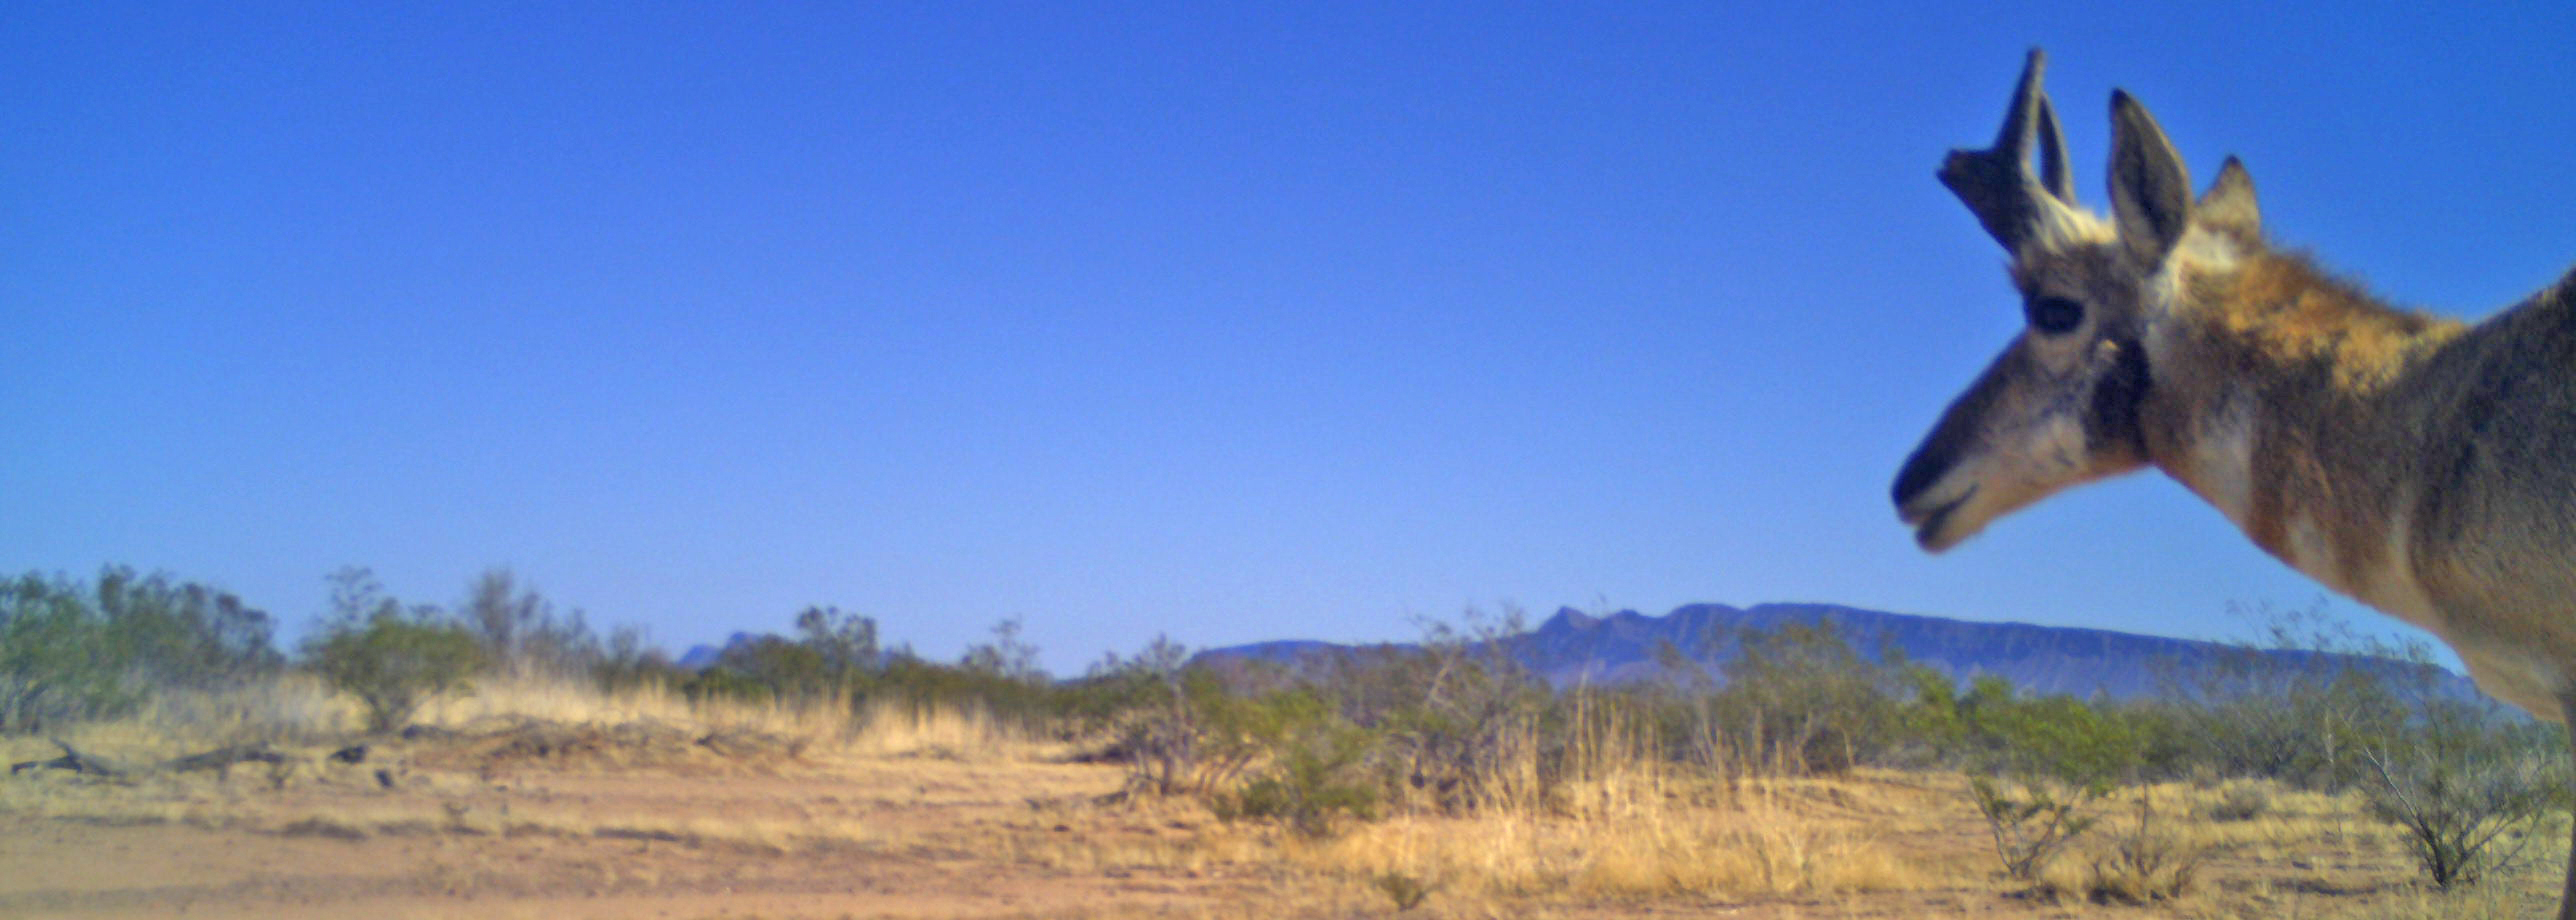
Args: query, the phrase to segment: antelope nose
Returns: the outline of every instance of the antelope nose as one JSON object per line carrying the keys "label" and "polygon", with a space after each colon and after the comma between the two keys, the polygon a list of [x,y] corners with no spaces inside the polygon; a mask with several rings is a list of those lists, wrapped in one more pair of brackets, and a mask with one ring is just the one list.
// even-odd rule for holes
{"label": "antelope nose", "polygon": [[1938,480],[1953,463],[1947,451],[1935,453],[1926,445],[1913,453],[1901,469],[1892,487],[1892,500],[1899,509],[1906,507],[1910,501]]}

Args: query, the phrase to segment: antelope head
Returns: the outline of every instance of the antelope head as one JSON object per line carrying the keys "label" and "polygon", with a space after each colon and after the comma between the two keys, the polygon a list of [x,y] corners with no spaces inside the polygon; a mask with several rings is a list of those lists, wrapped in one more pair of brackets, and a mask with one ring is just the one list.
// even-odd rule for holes
{"label": "antelope head", "polygon": [[[2175,281],[2167,267],[2195,215],[2182,162],[2149,114],[2124,92],[2113,94],[2114,150],[2110,166],[2111,216],[2108,220],[2077,205],[2058,119],[2040,85],[2045,56],[2033,49],[1993,147],[1950,152],[1938,175],[2009,254],[2010,278],[2021,300],[2026,325],[1945,413],[1906,462],[1894,483],[1893,500],[1922,547],[1937,553],[1968,539],[1993,520],[2070,486],[2137,469],[2149,460],[2138,417],[2152,381],[2141,340],[2150,317],[2170,307]],[[2250,186],[2232,160],[2202,207],[2206,219],[2252,223]]]}

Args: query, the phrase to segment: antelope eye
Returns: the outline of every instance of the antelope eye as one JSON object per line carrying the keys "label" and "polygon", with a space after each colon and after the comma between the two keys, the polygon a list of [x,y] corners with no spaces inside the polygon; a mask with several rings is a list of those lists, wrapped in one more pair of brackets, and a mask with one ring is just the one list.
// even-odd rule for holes
{"label": "antelope eye", "polygon": [[2082,321],[2084,310],[2082,303],[2063,297],[2048,296],[2031,299],[2026,306],[2027,319],[2031,326],[2046,334],[2059,334],[2072,330]]}

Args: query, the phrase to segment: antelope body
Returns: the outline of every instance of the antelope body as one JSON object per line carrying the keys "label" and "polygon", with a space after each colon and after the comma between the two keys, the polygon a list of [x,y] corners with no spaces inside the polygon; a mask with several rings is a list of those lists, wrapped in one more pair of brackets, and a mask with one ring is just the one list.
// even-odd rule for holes
{"label": "antelope body", "polygon": [[[2460,653],[2481,690],[2550,721],[2571,721],[2576,705],[2576,273],[2476,326],[2394,309],[2264,241],[2250,177],[2233,157],[2195,201],[2181,159],[2143,106],[2115,91],[2108,219],[2077,206],[2056,115],[2039,85],[2044,56],[2033,50],[1995,146],[1951,153],[1939,175],[2005,248],[2029,325],[1947,411],[1900,471],[1892,497],[1923,548],[1938,553],[1970,537],[1994,519],[2072,485],[2153,465],[2217,507],[2261,548],[2332,588],[2433,632]],[[2559,917],[2576,920],[2576,860]]]}

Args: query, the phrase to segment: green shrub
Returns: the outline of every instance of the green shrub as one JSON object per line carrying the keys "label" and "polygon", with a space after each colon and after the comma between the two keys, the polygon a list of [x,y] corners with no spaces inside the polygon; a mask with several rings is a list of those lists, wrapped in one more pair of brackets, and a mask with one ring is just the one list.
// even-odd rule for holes
{"label": "green shrub", "polygon": [[2253,820],[2268,812],[2272,804],[2269,794],[2253,783],[2240,783],[2225,788],[2217,801],[2210,803],[2203,811],[2203,816],[2209,820],[2220,822],[2237,822]]}
{"label": "green shrub", "polygon": [[1210,793],[1226,788],[1260,753],[1241,709],[1251,704],[1229,690],[1212,670],[1190,665],[1187,648],[1160,635],[1134,658],[1122,658],[1113,653],[1096,665],[1076,695],[1076,715],[1095,732],[1104,732],[1112,738],[1112,746],[1129,767],[1129,789],[1161,795]]}
{"label": "green shrub", "polygon": [[813,702],[827,698],[837,690],[847,690],[854,676],[813,645],[765,634],[746,642],[728,645],[710,672],[721,670],[731,673],[717,685],[728,695],[759,700],[774,698],[786,701]]}
{"label": "green shrub", "polygon": [[1542,800],[1559,774],[1543,768],[1533,777],[1527,771],[1550,722],[1561,722],[1563,696],[1551,693],[1547,685],[1511,654],[1508,638],[1523,631],[1519,612],[1508,610],[1496,621],[1471,611],[1463,626],[1427,622],[1419,650],[1385,652],[1350,660],[1336,677],[1336,692],[1347,694],[1341,705],[1354,721],[1384,735],[1397,788],[1452,813]]}
{"label": "green shrub", "polygon": [[33,573],[0,583],[0,732],[37,731],[53,723],[119,715],[152,691],[221,689],[275,672],[280,659],[270,645],[270,618],[232,595],[200,584],[175,582],[163,575],[138,576],[129,568],[109,566],[89,586]]}
{"label": "green shrub", "polygon": [[334,687],[358,697],[367,710],[367,730],[388,733],[406,726],[422,704],[435,695],[470,691],[469,679],[482,665],[483,655],[470,631],[433,613],[385,611],[369,618],[364,624],[328,630],[307,648],[312,667]]}
{"label": "green shrub", "polygon": [[2062,696],[2026,700],[1999,697],[1991,686],[1973,692],[1963,715],[1972,741],[1983,746],[1982,763],[1969,771],[1968,796],[1986,822],[2006,876],[2019,880],[2036,880],[2051,861],[2098,821],[2098,805],[2137,764],[2136,739],[2118,720],[2081,701]]}
{"label": "green shrub", "polygon": [[1374,819],[1380,798],[1380,781],[1366,774],[1372,755],[1384,738],[1343,719],[1310,689],[1277,692],[1226,713],[1219,731],[1235,733],[1261,757],[1252,779],[1237,790],[1213,792],[1210,803],[1220,819],[1276,819],[1302,835],[1317,837],[1330,835],[1341,818]]}
{"label": "green shrub", "polygon": [[678,688],[686,699],[694,704],[724,699],[758,702],[770,699],[773,692],[768,684],[734,668],[719,664],[707,667],[683,678],[678,684]]}
{"label": "green shrub", "polygon": [[420,706],[435,695],[470,691],[469,680],[487,661],[473,631],[429,606],[406,609],[394,599],[382,596],[379,586],[365,569],[349,568],[333,575],[335,614],[303,647],[307,665],[334,687],[357,697],[367,710],[367,729],[372,732],[391,732],[407,725]]}
{"label": "green shrub", "polygon": [[694,675],[680,668],[662,652],[646,645],[643,632],[639,627],[625,626],[613,629],[601,647],[599,657],[588,667],[588,676],[602,691],[614,693],[643,689],[667,691],[683,687]]}
{"label": "green shrub", "polygon": [[1442,887],[1406,873],[1391,870],[1370,876],[1369,883],[1371,887],[1387,897],[1398,912],[1406,912],[1418,907]]}
{"label": "green shrub", "polygon": [[1833,774],[1875,758],[1894,743],[1903,722],[1897,692],[1909,680],[1902,668],[1866,660],[1829,621],[1811,626],[1791,623],[1769,630],[1749,630],[1740,637],[1738,656],[1726,666],[1726,684],[1711,701],[1721,724],[1736,727],[1732,748],[1758,769],[1793,774]]}
{"label": "green shrub", "polygon": [[2471,883],[2520,863],[2542,817],[2564,808],[2569,779],[2561,729],[2526,722],[2483,700],[2434,699],[2424,704],[2419,718],[2408,724],[2392,746],[2365,751],[2361,758],[2370,765],[2371,779],[2359,785],[2374,815],[2403,830],[2408,849],[2438,890]]}
{"label": "green shrub", "polygon": [[0,587],[0,732],[37,732],[54,722],[122,709],[132,702],[133,692],[120,669],[113,666],[109,636],[75,588],[31,573]]}

